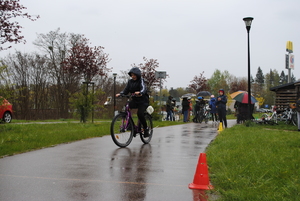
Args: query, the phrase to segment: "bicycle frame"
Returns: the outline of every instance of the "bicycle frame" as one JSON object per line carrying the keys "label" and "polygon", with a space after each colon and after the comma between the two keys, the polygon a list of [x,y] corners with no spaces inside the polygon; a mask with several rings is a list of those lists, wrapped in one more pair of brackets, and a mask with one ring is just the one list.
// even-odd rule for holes
{"label": "bicycle frame", "polygon": [[[132,114],[130,109],[129,106],[130,97],[134,96],[132,95],[129,95],[125,97],[128,97],[127,102],[125,105],[124,111],[126,114],[126,118],[127,116],[126,121],[125,128],[123,129],[127,129],[129,126],[130,119],[132,120],[134,129],[134,133],[137,134],[135,133],[140,133],[142,131],[141,128],[141,124],[139,118],[137,124],[137,126],[134,122],[132,118]],[[124,122],[121,123],[124,125]]]}

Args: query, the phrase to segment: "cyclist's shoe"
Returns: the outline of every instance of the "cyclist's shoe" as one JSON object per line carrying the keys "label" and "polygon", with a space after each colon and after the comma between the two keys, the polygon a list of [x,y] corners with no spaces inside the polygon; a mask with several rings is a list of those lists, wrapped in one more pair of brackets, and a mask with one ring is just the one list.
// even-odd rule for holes
{"label": "cyclist's shoe", "polygon": [[144,136],[145,138],[149,137],[149,128],[145,128],[147,129],[144,129]]}

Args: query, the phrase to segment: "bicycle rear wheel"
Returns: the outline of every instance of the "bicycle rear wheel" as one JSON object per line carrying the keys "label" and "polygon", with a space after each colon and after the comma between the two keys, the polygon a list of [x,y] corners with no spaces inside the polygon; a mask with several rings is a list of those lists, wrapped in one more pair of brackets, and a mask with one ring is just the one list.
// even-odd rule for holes
{"label": "bicycle rear wheel", "polygon": [[153,133],[153,125],[152,118],[149,114],[145,114],[145,117],[149,131],[149,137],[145,138],[143,133],[141,134],[140,135],[141,140],[144,144],[148,144],[151,141]]}
{"label": "bicycle rear wheel", "polygon": [[110,131],[111,129],[111,136],[113,140],[116,145],[123,148],[124,147],[128,146],[131,142],[133,138],[134,132],[134,124],[131,118],[128,123],[129,123],[127,129],[126,127],[127,121],[127,117],[125,113],[120,113],[114,117],[112,121]]}
{"label": "bicycle rear wheel", "polygon": [[293,125],[297,126],[298,124],[297,112],[293,111],[291,116]]}
{"label": "bicycle rear wheel", "polygon": [[204,118],[204,114],[203,110],[199,110],[201,111],[198,113],[198,122],[201,123],[202,123],[202,122]]}

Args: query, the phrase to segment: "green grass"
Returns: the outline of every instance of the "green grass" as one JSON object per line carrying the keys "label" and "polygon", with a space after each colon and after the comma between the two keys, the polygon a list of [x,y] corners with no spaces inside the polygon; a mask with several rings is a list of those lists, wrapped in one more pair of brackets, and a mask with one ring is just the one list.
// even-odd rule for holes
{"label": "green grass", "polygon": [[230,201],[239,200],[263,201],[276,200],[299,200],[300,192],[300,132],[297,131],[297,127],[281,123],[278,125],[271,126],[267,125],[256,125],[247,127],[243,125],[239,125],[226,129],[220,133],[217,137],[209,146],[207,150],[207,160],[209,167],[210,179],[215,188],[212,194],[218,194],[221,201],[226,200]]}
{"label": "green grass", "polygon": [[104,135],[109,134],[109,130],[110,122],[102,122],[100,123],[91,124],[71,123],[43,124],[8,124],[0,125],[0,156],[11,155],[41,148],[74,141],[94,137],[100,137]]}
{"label": "green grass", "polygon": [[[65,123],[37,124],[35,121],[31,122],[33,124],[27,124],[26,122],[22,122],[25,124],[16,124],[12,123],[8,124],[0,124],[0,158],[4,156],[17,154],[46,147],[54,146],[58,144],[66,143],[74,141],[79,140],[96,137],[100,137],[110,134],[110,126],[111,120],[102,120],[104,121],[95,120],[95,123],[79,123],[70,123],[74,120],[69,120]],[[154,126],[160,126],[158,127],[181,124],[184,122],[177,122],[163,121],[165,122],[154,121]],[[50,120],[44,122],[54,122]]]}

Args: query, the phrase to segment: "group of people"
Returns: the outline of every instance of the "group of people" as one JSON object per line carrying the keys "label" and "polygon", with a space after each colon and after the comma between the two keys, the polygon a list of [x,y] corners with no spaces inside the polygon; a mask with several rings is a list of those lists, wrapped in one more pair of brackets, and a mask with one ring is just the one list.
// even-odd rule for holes
{"label": "group of people", "polygon": [[[213,121],[218,121],[217,117],[218,117],[220,122],[227,128],[226,109],[227,97],[223,89],[220,89],[218,93],[219,94],[217,98],[213,95],[212,94],[209,101],[205,101],[203,97],[199,96],[196,101],[196,103],[194,107],[194,116],[202,115],[201,112],[206,105],[208,105],[209,106]],[[190,113],[192,111],[192,107],[191,98],[189,97],[185,97],[182,101],[182,109],[183,119],[184,123],[189,121]]]}

